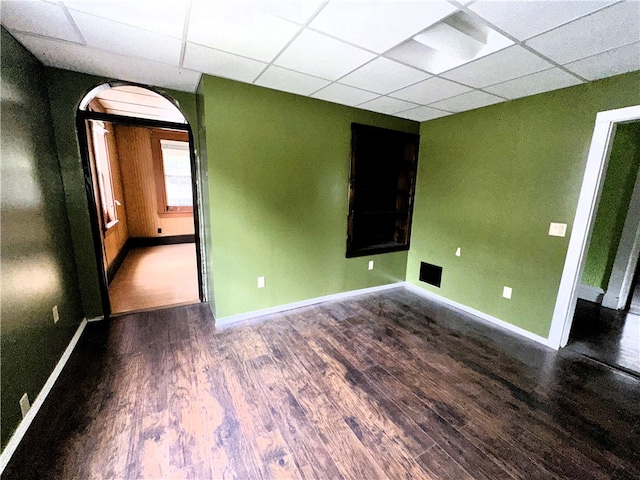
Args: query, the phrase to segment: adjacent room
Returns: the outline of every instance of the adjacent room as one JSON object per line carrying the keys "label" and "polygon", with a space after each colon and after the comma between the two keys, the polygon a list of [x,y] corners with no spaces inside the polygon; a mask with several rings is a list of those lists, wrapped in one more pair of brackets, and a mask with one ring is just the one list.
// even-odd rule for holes
{"label": "adjacent room", "polygon": [[464,479],[623,479],[640,477],[640,271],[640,1],[503,1],[490,0],[282,1],[131,0],[75,1],[3,0],[0,6],[1,99],[0,470],[3,479],[149,478]]}

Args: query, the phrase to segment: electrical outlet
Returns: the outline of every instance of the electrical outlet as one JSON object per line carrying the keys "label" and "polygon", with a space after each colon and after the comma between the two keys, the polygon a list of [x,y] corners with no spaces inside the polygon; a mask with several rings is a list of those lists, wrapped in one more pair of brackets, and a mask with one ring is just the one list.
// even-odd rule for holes
{"label": "electrical outlet", "polygon": [[157,228],[157,233],[160,234],[162,233],[162,228]]}
{"label": "electrical outlet", "polygon": [[503,297],[509,299],[511,299],[512,295],[512,288],[507,286],[504,286],[503,291]]}
{"label": "electrical outlet", "polygon": [[372,260],[368,262],[368,270],[373,270],[374,266],[374,261]]}
{"label": "electrical outlet", "polygon": [[27,393],[24,393],[19,402],[23,418],[25,417],[30,408],[30,404],[29,400],[28,395]]}
{"label": "electrical outlet", "polygon": [[60,317],[59,318],[58,306],[56,305],[52,308],[54,324],[58,322]]}
{"label": "electrical outlet", "polygon": [[263,276],[259,277],[258,276],[257,283],[257,287],[260,288],[264,288],[265,286],[265,277]]}
{"label": "electrical outlet", "polygon": [[550,236],[565,237],[566,235],[567,224],[563,223],[552,223],[554,222],[550,223],[549,234]]}
{"label": "electrical outlet", "polygon": [[461,256],[461,249],[462,248],[458,247],[455,253],[456,256],[459,257]]}

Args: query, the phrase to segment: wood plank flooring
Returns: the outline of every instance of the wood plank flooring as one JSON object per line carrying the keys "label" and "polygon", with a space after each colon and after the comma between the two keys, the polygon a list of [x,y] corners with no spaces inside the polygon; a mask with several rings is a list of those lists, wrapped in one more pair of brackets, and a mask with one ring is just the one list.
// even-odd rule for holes
{"label": "wood plank flooring", "polygon": [[194,243],[179,244],[132,248],[109,286],[109,297],[113,314],[188,303],[199,302],[197,263],[195,247]]}
{"label": "wood plank flooring", "polygon": [[216,328],[207,305],[200,304],[128,315],[100,324],[91,324],[5,473],[7,479],[197,478],[338,479],[640,479],[640,380],[568,351],[554,351],[486,325],[458,311],[428,301],[400,288],[337,302],[329,302],[223,328]]}

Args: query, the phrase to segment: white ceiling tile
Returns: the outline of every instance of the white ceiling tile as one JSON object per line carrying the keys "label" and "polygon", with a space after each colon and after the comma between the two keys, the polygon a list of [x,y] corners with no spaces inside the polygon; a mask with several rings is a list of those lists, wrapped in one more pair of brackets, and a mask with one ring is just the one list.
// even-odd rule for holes
{"label": "white ceiling tile", "polygon": [[354,106],[372,99],[379,96],[370,92],[347,86],[334,83],[313,94],[312,97],[332,102],[350,106]]}
{"label": "white ceiling tile", "polygon": [[346,76],[339,81],[341,83],[371,91],[384,94],[394,91],[430,77],[431,75],[419,70],[406,66],[385,58],[379,57]]}
{"label": "white ceiling tile", "polygon": [[447,80],[436,77],[434,77],[404,89],[392,93],[391,96],[424,105],[440,100],[467,92],[473,89]]}
{"label": "white ceiling tile", "polygon": [[552,68],[552,64],[518,45],[510,47],[442,74],[446,78],[479,88],[547,69]]}
{"label": "white ceiling tile", "polygon": [[268,64],[199,45],[187,43],[183,65],[186,68],[217,76],[228,78],[244,82],[252,82],[266,66]]}
{"label": "white ceiling tile", "polygon": [[452,113],[447,112],[424,106],[409,110],[396,114],[395,116],[412,120],[421,122],[450,115]]}
{"label": "white ceiling tile", "polygon": [[547,70],[523,77],[511,80],[488,87],[484,88],[487,92],[505,97],[509,99],[513,99],[536,94],[583,83],[578,78],[558,68]]}
{"label": "white ceiling tile", "polygon": [[265,71],[255,83],[257,85],[301,95],[309,95],[323,87],[328,85],[329,81],[272,65]]}
{"label": "white ceiling tile", "polygon": [[179,65],[182,43],[179,39],[165,36],[138,28],[75,11],[71,13],[88,46],[110,51],[121,55],[161,62],[176,66]]}
{"label": "white ceiling tile", "polygon": [[251,6],[280,17],[300,24],[306,23],[311,17],[322,5],[324,1],[307,0],[303,1],[279,0],[260,0],[247,2],[247,4]]}
{"label": "white ceiling tile", "polygon": [[274,64],[312,75],[331,80],[335,80],[339,78],[374,58],[376,55],[312,31],[304,30],[276,60]]}
{"label": "white ceiling tile", "polygon": [[331,1],[318,15],[311,23],[310,27],[378,53],[381,53],[396,45],[457,10],[454,6],[444,1],[429,1]]}
{"label": "white ceiling tile", "polygon": [[75,44],[51,40],[24,34],[19,34],[15,37],[43,63],[49,66],[122,80],[191,92],[196,90],[201,74],[197,72],[141,59],[133,61],[131,58],[100,50]]}
{"label": "white ceiling tile", "polygon": [[573,62],[565,65],[566,68],[589,80],[595,80],[636,70],[640,70],[640,43],[637,42],[632,44],[621,47],[590,57]]}
{"label": "white ceiling tile", "polygon": [[382,96],[362,104],[358,105],[358,108],[374,111],[380,113],[392,115],[403,111],[417,107],[419,105],[389,97]]}
{"label": "white ceiling tile", "polygon": [[0,4],[0,16],[3,26],[12,31],[18,31],[42,35],[78,43],[82,43],[82,39],[78,34],[64,12],[63,8],[57,5],[40,1],[33,1],[29,2],[21,1],[11,1],[3,0]]}
{"label": "white ceiling tile", "polygon": [[520,40],[524,40],[611,4],[615,0],[601,1],[586,0],[576,1],[559,1],[539,0],[531,1],[513,0],[509,1],[479,0],[470,6],[471,10],[475,12],[494,25]]}
{"label": "white ceiling tile", "polygon": [[460,112],[474,109],[502,102],[504,101],[504,99],[478,90],[476,90],[435,103],[430,106],[453,112]]}
{"label": "white ceiling tile", "polygon": [[298,25],[238,2],[197,0],[192,4],[188,34],[189,41],[232,53],[267,62],[271,61],[294,36],[301,29]]}
{"label": "white ceiling tile", "polygon": [[70,9],[79,11],[133,26],[176,38],[182,38],[185,21],[187,5],[186,0],[138,0],[132,1],[110,0],[66,0],[62,2]]}
{"label": "white ceiling tile", "polygon": [[561,64],[567,63],[640,40],[640,1],[631,1],[614,5],[531,39],[525,43],[555,61]]}

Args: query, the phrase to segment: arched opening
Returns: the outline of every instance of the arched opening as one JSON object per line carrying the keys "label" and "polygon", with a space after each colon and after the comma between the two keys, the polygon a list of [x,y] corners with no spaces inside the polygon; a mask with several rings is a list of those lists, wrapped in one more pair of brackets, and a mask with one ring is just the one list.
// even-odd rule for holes
{"label": "arched opening", "polygon": [[87,93],[77,110],[76,123],[90,212],[103,309],[106,316],[204,301],[203,247],[201,243],[197,170],[193,132],[188,121],[174,100],[149,87],[121,82],[112,82],[97,86]]}

